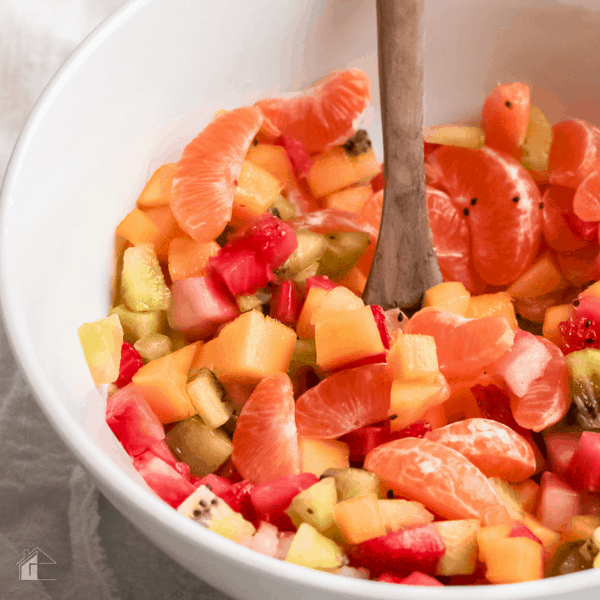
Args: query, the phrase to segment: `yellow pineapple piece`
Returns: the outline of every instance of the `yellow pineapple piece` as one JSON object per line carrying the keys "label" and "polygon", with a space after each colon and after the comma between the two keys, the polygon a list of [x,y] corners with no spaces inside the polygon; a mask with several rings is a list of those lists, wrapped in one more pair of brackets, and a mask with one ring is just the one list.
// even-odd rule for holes
{"label": "yellow pineapple piece", "polygon": [[434,519],[434,515],[426,509],[424,505],[418,502],[399,499],[379,499],[379,507],[386,531],[397,531],[407,527],[422,525],[432,522]]}
{"label": "yellow pineapple piece", "polygon": [[334,519],[348,544],[358,544],[370,539],[382,536],[386,534],[386,530],[383,518],[380,510],[378,496],[374,493],[369,493],[364,495],[354,497],[337,503],[334,508]]}
{"label": "yellow pineapple piece", "polygon": [[343,442],[336,440],[328,440],[304,436],[298,436],[299,445],[301,458],[302,472],[306,472],[313,473],[318,476],[328,469],[333,468],[345,468],[349,467],[349,446]]}
{"label": "yellow pineapple piece", "polygon": [[84,323],[77,329],[81,345],[95,385],[112,383],[118,378],[120,366],[121,350],[123,342],[123,330],[118,316],[114,314],[110,316],[91,323]]}
{"label": "yellow pineapple piece", "polygon": [[439,368],[435,340],[433,336],[417,334],[399,334],[396,340],[390,349],[387,356],[387,363],[393,375],[393,379],[397,381],[413,381],[434,382],[439,378]]}

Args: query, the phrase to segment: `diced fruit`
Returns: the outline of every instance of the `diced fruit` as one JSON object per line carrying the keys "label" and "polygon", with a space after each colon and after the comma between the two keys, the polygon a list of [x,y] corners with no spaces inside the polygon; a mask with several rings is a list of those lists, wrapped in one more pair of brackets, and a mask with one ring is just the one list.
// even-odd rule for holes
{"label": "diced fruit", "polygon": [[209,258],[217,255],[220,249],[219,245],[215,242],[198,242],[186,237],[178,237],[171,240],[169,244],[168,255],[168,265],[170,277],[173,282],[183,279],[201,276],[206,274]]}
{"label": "diced fruit", "polygon": [[279,142],[285,149],[288,158],[293,167],[293,169],[299,178],[305,177],[308,173],[314,161],[301,142],[293,137],[287,136],[282,136]]}
{"label": "diced fruit", "polygon": [[313,315],[323,301],[324,297],[328,294],[329,290],[316,286],[312,286],[309,290],[298,319],[296,330],[299,338],[307,340],[313,338],[315,334],[315,326],[312,322]]}
{"label": "diced fruit", "polygon": [[542,547],[533,540],[522,537],[512,538],[500,537],[490,542],[482,556],[486,565],[486,578],[492,583],[512,583],[537,580],[543,578],[543,554]]}
{"label": "diced fruit", "polygon": [[162,357],[172,352],[173,350],[173,344],[170,338],[162,334],[157,333],[138,339],[134,344],[135,350],[139,353],[143,360],[148,362]]}
{"label": "diced fruit", "polygon": [[182,514],[210,530],[223,536],[238,542],[244,538],[255,533],[255,527],[240,514],[231,509],[226,502],[222,500],[205,485],[200,485],[195,492],[186,499],[176,510]]}
{"label": "diced fruit", "polygon": [[579,439],[579,443],[567,468],[565,474],[565,479],[577,489],[582,489],[592,493],[597,493],[600,489],[600,433],[587,431],[584,431]]}
{"label": "diced fruit", "polygon": [[435,382],[439,376],[439,370],[434,337],[426,335],[399,334],[387,356],[387,363],[391,370],[395,381],[422,381]]}
{"label": "diced fruit", "polygon": [[550,472],[544,472],[542,476],[540,494],[540,498],[538,506],[537,515],[544,526],[552,529],[557,530],[564,526],[571,517],[579,514],[581,503],[579,494],[567,484],[554,474]]}
{"label": "diced fruit", "polygon": [[313,527],[307,523],[302,523],[298,529],[294,537],[285,559],[288,562],[315,569],[328,570],[339,568],[347,564],[347,557],[341,548],[334,542],[320,533]]}
{"label": "diced fruit", "polygon": [[346,276],[351,268],[355,266],[369,242],[369,234],[364,232],[357,231],[353,232],[349,232],[330,233],[325,236],[327,247],[322,257],[319,262],[319,274],[326,275],[335,280],[340,280]]}
{"label": "diced fruit", "polygon": [[550,351],[532,334],[526,331],[518,331],[515,336],[514,344],[510,350],[494,364],[494,370],[496,374],[503,378],[510,391],[517,396],[522,397],[527,393],[532,383],[543,374],[545,369],[552,357]]}
{"label": "diced fruit", "polygon": [[222,249],[218,255],[209,259],[209,266],[222,280],[231,294],[235,296],[254,294],[258,289],[262,288],[275,279],[270,268],[254,249],[242,247],[228,250]]}
{"label": "diced fruit", "polygon": [[168,309],[171,295],[167,286],[156,254],[151,244],[143,244],[125,249],[123,263],[121,289],[122,297],[129,309],[137,312],[163,310]]}
{"label": "diced fruit", "polygon": [[202,367],[186,384],[186,391],[190,400],[198,414],[209,429],[215,429],[226,423],[231,418],[231,413],[223,402],[225,393],[222,385],[211,370]]}
{"label": "diced fruit", "polygon": [[462,389],[452,393],[451,397],[442,405],[444,409],[446,419],[448,424],[458,421],[470,418],[478,418],[483,417],[482,412],[473,393],[470,389]]}
{"label": "diced fruit", "polygon": [[576,515],[569,520],[562,531],[562,539],[565,541],[575,541],[579,540],[584,541],[590,539],[594,542],[596,546],[600,549],[600,543],[597,542],[600,531],[596,535],[595,532],[600,526],[600,517],[592,515]]}
{"label": "diced fruit", "polygon": [[299,289],[296,283],[291,280],[283,280],[271,297],[270,304],[270,317],[280,322],[289,327],[295,327],[302,307],[303,300]]}
{"label": "diced fruit", "polygon": [[237,185],[233,201],[233,210],[231,222],[235,227],[248,223],[257,217],[264,214],[273,201],[279,194],[285,185],[265,169],[245,159],[242,165],[241,171],[237,179]]}
{"label": "diced fruit", "polygon": [[303,472],[309,472],[319,476],[328,469],[333,468],[345,468],[349,466],[349,450],[347,444],[336,440],[329,440],[309,437],[300,435],[298,441],[301,459],[301,467]]}
{"label": "diced fruit", "polygon": [[346,289],[340,287],[330,292],[324,299],[319,309],[314,313],[315,325],[315,340],[317,356],[317,364],[326,371],[333,371],[352,364],[366,358],[379,356],[385,353],[385,349],[377,323],[369,306],[363,306],[357,309],[344,311],[331,316],[323,315],[328,298],[339,289]]}
{"label": "diced fruit", "polygon": [[158,232],[158,228],[154,222],[142,211],[138,208],[134,208],[119,224],[116,229],[116,234],[121,236],[133,245],[149,243],[153,242],[156,237]]}
{"label": "diced fruit", "polygon": [[429,144],[437,144],[450,145],[473,148],[478,148],[484,146],[484,134],[480,127],[474,126],[444,125],[446,126],[432,126],[424,128],[423,133],[424,141]]}
{"label": "diced fruit", "polygon": [[279,543],[278,530],[276,526],[270,523],[264,521],[260,523],[256,533],[252,536],[244,539],[239,542],[253,550],[274,558],[277,557]]}
{"label": "diced fruit", "polygon": [[181,461],[189,465],[191,473],[198,477],[202,477],[217,470],[220,465],[224,463],[231,454],[233,449],[231,441],[221,429],[211,429],[205,425],[199,417],[195,416],[180,421],[166,433],[167,444],[175,456]]}
{"label": "diced fruit", "polygon": [[531,479],[526,479],[526,480],[515,485],[514,487],[518,494],[520,504],[526,512],[533,513],[537,507],[540,485]]}
{"label": "diced fruit", "polygon": [[524,537],[532,540],[541,545],[542,545],[541,540],[534,535],[529,528],[528,528],[522,523],[518,521],[515,521],[510,530],[508,537],[512,538],[515,537]]}
{"label": "diced fruit", "polygon": [[548,164],[548,159],[552,138],[552,127],[542,112],[538,107],[530,105],[529,114],[529,120],[525,140],[523,147],[522,163],[527,169],[543,173],[547,170]]}
{"label": "diced fruit", "polygon": [[338,501],[342,501],[362,495],[373,493],[381,496],[381,486],[378,476],[372,473],[359,468],[327,468],[321,475],[321,477],[333,478],[336,488]]}
{"label": "diced fruit", "polygon": [[168,260],[168,251],[171,240],[175,238],[184,236],[184,232],[180,228],[171,209],[170,203],[164,205],[147,207],[142,208],[146,214],[154,223],[157,227],[158,231],[152,243],[156,252],[158,258],[162,261]]}
{"label": "diced fruit", "polygon": [[388,531],[398,531],[405,528],[415,526],[424,525],[434,520],[434,515],[427,510],[421,503],[417,502],[399,499],[380,499],[378,502],[385,529]]}
{"label": "diced fruit", "polygon": [[542,331],[544,337],[555,344],[560,347],[564,346],[564,341],[560,332],[559,331],[559,325],[560,323],[568,320],[573,314],[575,310],[572,304],[564,304],[549,307],[545,313]]}
{"label": "diced fruit", "polygon": [[600,429],[600,350],[594,349],[575,351],[567,356],[566,363],[569,375],[569,382],[571,394],[576,410],[578,424],[585,429]]}
{"label": "diced fruit", "polygon": [[327,208],[343,210],[358,213],[366,202],[371,196],[373,192],[370,185],[358,185],[345,188],[332,193],[323,198],[323,206]]}
{"label": "diced fruit", "polygon": [[131,382],[133,375],[145,364],[137,351],[127,342],[123,342],[121,350],[121,355],[119,373],[118,379],[113,383],[117,388],[121,388],[127,385]]}
{"label": "diced fruit", "polygon": [[170,192],[175,172],[176,163],[168,163],[159,167],[153,174],[146,184],[137,201],[137,205],[141,207],[147,207],[164,205],[169,204]]}
{"label": "diced fruit", "polygon": [[433,524],[441,537],[446,550],[438,563],[435,571],[436,575],[450,576],[455,575],[468,575],[474,573],[478,556],[478,546],[477,542],[480,525],[479,520],[472,519],[449,521],[439,521]]}
{"label": "diced fruit", "polygon": [[306,284],[307,294],[312,287],[322,288],[328,291],[335,289],[339,285],[335,282],[334,282],[325,275],[317,275],[307,279]]}
{"label": "diced fruit", "polygon": [[297,247],[280,267],[278,272],[282,277],[287,278],[296,275],[308,267],[322,258],[328,246],[324,235],[305,229],[296,229]]}
{"label": "diced fruit", "polygon": [[186,388],[189,370],[200,343],[196,342],[161,358],[150,362],[143,366],[133,377],[133,381],[139,388],[148,403],[162,423],[170,423],[193,416],[196,411],[187,395]]}
{"label": "diced fruit", "polygon": [[262,312],[262,306],[264,302],[264,298],[263,300],[258,293],[253,295],[244,295],[236,297],[236,301],[241,312],[248,312],[255,309]]}
{"label": "diced fruit", "polygon": [[445,309],[457,315],[465,317],[470,303],[470,294],[461,282],[444,282],[434,286],[425,291],[423,302],[423,307],[431,306]]}
{"label": "diced fruit", "polygon": [[134,345],[137,340],[158,333],[162,333],[165,325],[165,311],[150,311],[138,312],[130,310],[123,304],[111,308],[109,314],[117,314],[123,328],[123,332],[124,340]]}
{"label": "diced fruit", "polygon": [[78,328],[78,334],[85,358],[94,381],[96,385],[115,382],[119,375],[121,356],[121,350],[123,342],[123,330],[118,316],[114,314],[110,316],[91,323],[85,323]]}
{"label": "diced fruit", "polygon": [[469,305],[465,316],[468,318],[480,318],[494,316],[504,316],[509,323],[512,329],[516,331],[518,327],[515,311],[512,299],[507,292],[498,292],[490,294],[484,294],[470,297]]}
{"label": "diced fruit", "polygon": [[589,569],[596,566],[595,562],[598,555],[598,550],[593,543],[588,540],[584,541],[578,540],[564,543],[557,549],[552,558],[552,563],[549,570],[549,576],[555,576],[569,574]]}
{"label": "diced fruit", "polygon": [[318,321],[326,321],[331,318],[346,314],[351,311],[364,307],[364,302],[344,286],[336,286],[335,288],[327,292],[311,316],[311,322],[314,326]]}
{"label": "diced fruit", "polygon": [[263,519],[274,513],[285,511],[290,506],[292,499],[302,491],[311,487],[319,481],[318,477],[311,473],[301,473],[299,474],[286,476],[269,480],[256,484],[250,491],[250,497],[253,505],[259,517]]}
{"label": "diced fruit", "polygon": [[331,477],[326,477],[320,481],[302,491],[292,499],[291,503],[287,511],[292,518],[295,516],[310,524],[322,533],[326,533],[334,524],[334,507],[337,502],[337,493],[335,480]]}
{"label": "diced fruit", "polygon": [[374,493],[369,493],[338,502],[335,506],[333,512],[335,520],[345,539],[348,544],[359,544],[367,540],[385,535],[386,531],[381,513],[379,509],[378,496]]}
{"label": "diced fruit", "polygon": [[445,547],[442,539],[433,524],[409,528],[394,532],[389,532],[383,536],[367,540],[353,549],[350,556],[351,564],[363,566],[369,569],[372,577],[384,573],[389,573],[399,575],[405,575],[415,570],[433,573],[439,560],[445,553]]}
{"label": "diced fruit", "polygon": [[569,283],[560,272],[557,266],[549,254],[546,254],[537,261],[510,286],[506,291],[514,298],[534,298],[555,292],[561,291],[569,287]]}
{"label": "diced fruit", "polygon": [[264,143],[259,143],[250,147],[246,155],[245,160],[254,164],[269,172],[282,183],[286,185],[293,180],[292,169],[285,150],[282,146]]}
{"label": "diced fruit", "polygon": [[573,455],[579,446],[579,440],[581,436],[581,431],[560,433],[546,432],[544,435],[544,440],[551,468],[553,472],[559,475],[563,474],[567,469]]}

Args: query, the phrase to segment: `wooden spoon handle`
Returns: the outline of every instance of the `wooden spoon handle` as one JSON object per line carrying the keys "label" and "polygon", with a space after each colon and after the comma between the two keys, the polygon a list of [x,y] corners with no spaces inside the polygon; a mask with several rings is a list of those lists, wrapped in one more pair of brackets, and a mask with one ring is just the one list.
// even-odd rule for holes
{"label": "wooden spoon handle", "polygon": [[384,147],[384,165],[385,187],[381,226],[374,259],[363,295],[365,303],[382,305],[384,309],[399,307],[409,314],[419,309],[424,290],[442,281],[433,246],[426,205],[422,128],[423,124],[423,37],[421,16],[425,0],[377,0],[377,13],[380,91]]}

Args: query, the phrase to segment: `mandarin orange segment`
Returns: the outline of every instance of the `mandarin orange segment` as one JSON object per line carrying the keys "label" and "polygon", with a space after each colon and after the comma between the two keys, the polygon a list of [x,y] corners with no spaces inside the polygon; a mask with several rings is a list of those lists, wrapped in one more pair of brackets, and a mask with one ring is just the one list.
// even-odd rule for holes
{"label": "mandarin orange segment", "polygon": [[573,200],[573,211],[578,217],[584,221],[600,221],[600,170],[596,169],[589,174],[580,184],[577,188]]}
{"label": "mandarin orange segment", "polygon": [[378,446],[367,455],[364,465],[365,469],[374,472],[401,496],[424,504],[426,508],[447,519],[458,519],[477,518],[487,525],[510,521],[507,510],[485,475],[466,458],[456,450],[426,439],[404,438]]}
{"label": "mandarin orange segment", "polygon": [[308,152],[315,153],[343,143],[355,132],[354,123],[370,103],[370,80],[365,72],[357,68],[350,68],[333,73],[314,87],[307,90],[301,95],[292,98],[259,100],[257,104],[265,117],[265,126],[274,135],[282,135],[296,139]]}
{"label": "mandarin orange segment", "polygon": [[379,231],[383,206],[383,190],[380,190],[373,193],[366,201],[358,213],[360,220],[372,226],[377,231]]}
{"label": "mandarin orange segment", "polygon": [[300,454],[296,426],[294,420],[294,400],[292,383],[286,374],[269,375],[259,383],[242,409],[233,436],[233,446],[232,461],[242,477],[256,483],[300,473]]}
{"label": "mandarin orange segment", "polygon": [[237,188],[236,183],[241,171],[245,156],[256,134],[262,125],[263,117],[259,109],[254,106],[234,109],[217,117],[184,148],[182,155],[178,162],[170,202],[174,215],[182,230],[195,240],[206,242],[212,241],[222,232],[232,216],[233,200]]}
{"label": "mandarin orange segment", "polygon": [[456,450],[468,459],[486,475],[490,477],[494,476],[510,481],[519,482],[533,475],[536,469],[535,456],[530,444],[521,436],[509,427],[496,421],[479,418],[474,418],[454,423],[427,433],[426,438]]}

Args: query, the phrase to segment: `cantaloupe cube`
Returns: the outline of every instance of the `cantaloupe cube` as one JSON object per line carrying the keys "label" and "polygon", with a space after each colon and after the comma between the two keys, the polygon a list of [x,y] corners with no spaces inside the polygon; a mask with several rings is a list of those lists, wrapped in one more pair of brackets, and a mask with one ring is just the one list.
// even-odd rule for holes
{"label": "cantaloupe cube", "polygon": [[351,268],[344,278],[339,281],[339,284],[349,289],[358,296],[362,296],[366,284],[367,276],[357,265]]}
{"label": "cantaloupe cube", "polygon": [[349,448],[346,443],[336,440],[328,440],[299,435],[298,439],[301,458],[302,472],[309,472],[319,476],[326,470],[330,468],[349,468]]}
{"label": "cantaloupe cube", "polygon": [[518,328],[518,324],[512,299],[510,295],[506,292],[496,292],[496,293],[477,295],[479,296],[471,296],[466,316],[468,318],[481,318],[491,316],[502,316],[507,319],[512,329],[516,331]]}
{"label": "cantaloupe cube", "polygon": [[422,420],[427,421],[431,425],[432,429],[437,429],[446,426],[448,423],[445,412],[444,403],[438,405],[431,408],[423,415]]}
{"label": "cantaloupe cube", "polygon": [[186,235],[180,228],[171,210],[170,205],[167,205],[144,207],[144,211],[149,218],[154,222],[158,229],[156,236],[152,242],[159,259],[164,261],[168,259],[168,252],[170,241],[174,238]]}
{"label": "cantaloupe cube", "polygon": [[394,380],[401,381],[437,381],[439,374],[439,368],[435,340],[433,336],[417,334],[400,334],[390,349],[387,356],[387,363],[393,375]]}
{"label": "cantaloupe cube", "polygon": [[171,240],[169,244],[168,255],[168,265],[169,273],[173,282],[187,278],[201,276],[205,274],[209,258],[216,255],[220,251],[220,246],[215,242],[199,242],[186,237],[178,237]]}
{"label": "cantaloupe cube", "polygon": [[465,519],[461,520],[439,521],[433,524],[443,540],[446,550],[436,566],[436,574],[445,576],[460,575],[466,575],[474,573],[478,557],[478,547],[477,543],[480,521],[476,519]]}
{"label": "cantaloupe cube", "polygon": [[170,198],[170,192],[176,168],[176,163],[168,163],[159,167],[154,173],[144,188],[137,201],[137,207],[149,207],[153,206],[168,205]]}
{"label": "cantaloupe cube", "polygon": [[285,148],[274,144],[260,143],[254,146],[251,146],[246,155],[245,160],[250,162],[258,166],[272,174],[278,180],[285,185],[293,181],[293,172]]}
{"label": "cantaloupe cube", "polygon": [[315,341],[318,366],[327,372],[364,358],[385,353],[386,350],[370,307],[364,306],[361,308],[339,313],[324,320],[317,321],[315,327]]}
{"label": "cantaloupe cube", "polygon": [[136,207],[120,222],[116,229],[116,234],[122,236],[129,242],[134,245],[148,243],[152,243],[158,234],[158,228],[154,222],[142,211]]}
{"label": "cantaloupe cube", "polygon": [[78,334],[85,358],[94,381],[96,385],[115,382],[119,376],[121,352],[123,341],[123,330],[118,315],[113,314],[108,317],[103,318],[91,323],[84,323],[78,329]]}
{"label": "cantaloupe cube", "polygon": [[449,399],[443,405],[447,423],[451,423],[470,418],[482,418],[483,415],[475,397],[468,387],[453,393]]}
{"label": "cantaloupe cube", "polygon": [[361,185],[359,186],[353,186],[334,192],[323,198],[323,204],[325,208],[342,210],[350,212],[358,213],[365,203],[373,195],[373,188],[369,185]]}
{"label": "cantaloupe cube", "polygon": [[389,415],[397,415],[390,422],[391,429],[395,431],[403,429],[412,423],[423,418],[427,411],[448,399],[450,392],[448,383],[440,374],[437,382],[394,381],[392,385]]}
{"label": "cantaloupe cube", "polygon": [[351,291],[347,288],[343,286],[338,286],[329,291],[323,297],[319,305],[312,314],[311,319],[311,324],[315,326],[317,322],[326,320],[344,313],[364,307],[364,302]]}
{"label": "cantaloupe cube", "polygon": [[202,346],[202,342],[194,342],[177,351],[150,362],[143,366],[133,377],[133,381],[141,392],[153,411],[162,423],[169,423],[178,421],[192,416],[197,413],[186,392],[186,387],[189,371],[198,349]]}
{"label": "cantaloupe cube", "polygon": [[373,493],[363,495],[354,497],[337,503],[334,508],[334,518],[345,539],[348,544],[357,544],[373,538],[385,535],[386,531],[383,519],[380,510],[377,494]]}
{"label": "cantaloupe cube", "polygon": [[380,172],[381,168],[376,156],[372,149],[357,157],[349,156],[341,146],[331,149],[317,156],[306,178],[309,187],[314,197],[322,197],[347,187],[362,180],[369,180]]}
{"label": "cantaloupe cube", "polygon": [[486,578],[492,583],[513,583],[538,580],[543,578],[544,572],[544,558],[542,546],[531,539],[522,537],[493,539],[484,555],[484,561],[487,567]]}
{"label": "cantaloupe cube", "polygon": [[569,283],[558,268],[549,254],[546,254],[537,261],[506,290],[514,298],[534,298],[565,289],[569,287]]}
{"label": "cantaloupe cube", "polygon": [[296,328],[297,334],[300,339],[310,339],[314,338],[315,332],[315,328],[312,322],[313,313],[317,310],[324,298],[327,294],[329,290],[314,286],[309,290],[299,316]]}
{"label": "cantaloupe cube", "polygon": [[423,525],[434,521],[434,515],[427,510],[424,505],[418,502],[399,499],[379,499],[378,502],[385,529],[388,531],[396,531],[408,527]]}
{"label": "cantaloupe cube", "polygon": [[542,330],[543,337],[560,346],[563,342],[563,338],[558,329],[558,325],[572,316],[576,308],[571,304],[564,304],[551,307],[546,310]]}
{"label": "cantaloupe cube", "polygon": [[283,188],[284,184],[266,170],[253,163],[246,160],[243,163],[234,197],[231,223],[233,227],[239,227],[264,214]]}
{"label": "cantaloupe cube", "polygon": [[191,376],[195,375],[200,369],[204,367],[214,372],[216,361],[219,355],[223,351],[221,348],[221,344],[218,337],[212,339],[200,346],[193,360],[189,370],[190,377]]}
{"label": "cantaloupe cube", "polygon": [[478,556],[480,561],[485,562],[486,555],[493,551],[495,540],[508,538],[512,525],[495,525],[491,526],[481,527],[478,531],[477,544],[478,542]]}
{"label": "cantaloupe cube", "polygon": [[218,336],[219,343],[215,346],[219,349],[214,358],[213,372],[224,382],[232,381],[255,384],[268,375],[287,372],[296,339],[296,333],[288,327],[256,310],[252,310],[241,315],[223,327]]}
{"label": "cantaloupe cube", "polygon": [[470,294],[461,282],[443,282],[426,290],[423,301],[423,307],[436,307],[445,309],[459,316],[466,316],[470,299]]}

